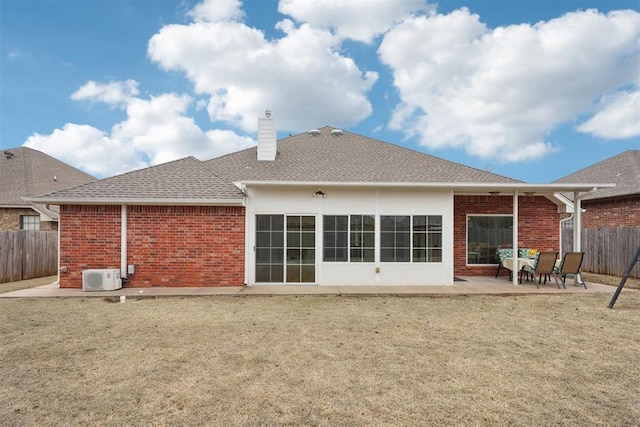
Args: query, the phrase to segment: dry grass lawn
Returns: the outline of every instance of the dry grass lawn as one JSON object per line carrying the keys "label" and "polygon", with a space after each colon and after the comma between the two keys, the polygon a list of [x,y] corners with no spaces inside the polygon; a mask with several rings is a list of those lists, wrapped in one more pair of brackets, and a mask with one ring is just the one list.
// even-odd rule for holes
{"label": "dry grass lawn", "polygon": [[606,308],[611,295],[594,294],[515,296],[394,297],[223,297],[127,299],[125,304],[101,298],[27,299],[0,299],[0,426],[29,425],[505,425],[599,425],[636,426],[640,424],[640,324],[640,291],[623,291],[614,309]]}

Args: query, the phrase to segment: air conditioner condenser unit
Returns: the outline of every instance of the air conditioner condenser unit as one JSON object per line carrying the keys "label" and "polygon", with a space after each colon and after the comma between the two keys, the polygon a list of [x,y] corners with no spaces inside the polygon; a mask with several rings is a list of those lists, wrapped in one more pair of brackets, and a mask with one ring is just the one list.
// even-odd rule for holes
{"label": "air conditioner condenser unit", "polygon": [[119,269],[95,269],[91,270],[85,270],[82,272],[83,282],[83,291],[107,291],[116,290],[122,288],[122,282]]}

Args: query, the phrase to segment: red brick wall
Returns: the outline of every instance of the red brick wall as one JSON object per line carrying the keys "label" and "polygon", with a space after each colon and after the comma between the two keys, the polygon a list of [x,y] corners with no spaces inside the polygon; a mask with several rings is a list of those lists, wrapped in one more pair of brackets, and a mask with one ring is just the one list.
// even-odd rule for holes
{"label": "red brick wall", "polygon": [[597,228],[601,227],[606,228],[633,227],[640,226],[640,196],[604,200],[584,201],[581,207],[586,210],[582,215],[582,228]]}
{"label": "red brick wall", "polygon": [[139,287],[162,286],[239,286],[244,284],[244,258],[245,224],[243,207],[171,206],[130,206],[128,212],[128,263],[136,265],[135,275],[128,286]]}
{"label": "red brick wall", "polygon": [[68,205],[61,206],[60,217],[60,267],[66,267],[67,272],[60,272],[60,288],[82,288],[82,269],[120,268],[120,250],[121,210],[120,206],[82,206]]}
{"label": "red brick wall", "polygon": [[[166,206],[129,206],[127,214],[128,264],[135,264],[135,274],[126,287],[177,286],[217,286],[242,285],[244,281],[244,207]],[[61,211],[61,266],[67,266],[67,272],[60,275],[61,287],[82,288],[82,270],[90,268],[120,268],[121,218],[121,206],[62,206]]]}
{"label": "red brick wall", "polygon": [[[513,196],[454,196],[454,275],[488,275],[495,274],[496,266],[467,266],[466,260],[467,244],[466,240],[467,214],[498,214],[511,215],[513,211]],[[559,251],[559,224],[560,216],[557,211],[557,206],[546,198],[542,196],[534,196],[530,197],[520,196],[518,206],[518,219],[519,247],[535,248],[541,251]]]}

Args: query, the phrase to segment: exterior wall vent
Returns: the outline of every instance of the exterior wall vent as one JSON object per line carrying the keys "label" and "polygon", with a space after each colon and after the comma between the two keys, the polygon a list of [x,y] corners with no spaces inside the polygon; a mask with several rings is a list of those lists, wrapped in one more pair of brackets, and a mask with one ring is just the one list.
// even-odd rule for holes
{"label": "exterior wall vent", "polygon": [[341,136],[345,133],[342,130],[338,129],[334,129],[331,131],[331,135],[334,136]]}
{"label": "exterior wall vent", "polygon": [[321,131],[317,129],[312,129],[308,131],[308,133],[309,135],[316,136],[321,134]]}

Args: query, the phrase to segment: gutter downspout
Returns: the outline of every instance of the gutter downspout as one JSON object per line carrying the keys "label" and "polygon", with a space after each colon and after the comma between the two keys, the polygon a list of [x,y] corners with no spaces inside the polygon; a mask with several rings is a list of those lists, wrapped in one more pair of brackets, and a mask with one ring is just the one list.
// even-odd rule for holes
{"label": "gutter downspout", "polygon": [[120,268],[121,272],[121,277],[127,277],[127,248],[128,244],[127,239],[127,205],[122,204],[121,207],[121,264]]}
{"label": "gutter downspout", "polygon": [[582,211],[581,202],[578,191],[574,191],[574,221],[573,250],[575,252],[581,252],[581,231],[582,227],[581,222],[581,215]]}

